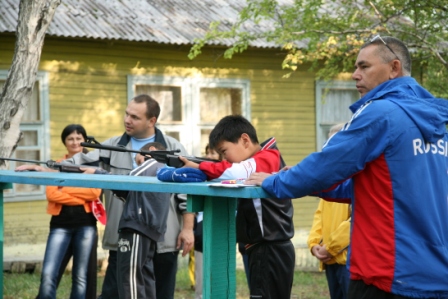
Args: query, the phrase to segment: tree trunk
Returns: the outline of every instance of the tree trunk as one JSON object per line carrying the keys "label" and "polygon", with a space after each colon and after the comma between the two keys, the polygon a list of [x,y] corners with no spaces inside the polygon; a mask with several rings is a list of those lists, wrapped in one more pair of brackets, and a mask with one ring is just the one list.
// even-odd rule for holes
{"label": "tree trunk", "polygon": [[[42,48],[46,31],[53,18],[56,9],[62,0],[21,0],[19,10],[18,22],[16,32],[16,44],[12,63],[7,78],[0,96],[0,157],[10,157],[17,145],[21,137],[20,124],[22,116],[32,95],[32,90],[35,82],[41,55]],[[0,169],[5,169],[5,161],[0,161]]]}

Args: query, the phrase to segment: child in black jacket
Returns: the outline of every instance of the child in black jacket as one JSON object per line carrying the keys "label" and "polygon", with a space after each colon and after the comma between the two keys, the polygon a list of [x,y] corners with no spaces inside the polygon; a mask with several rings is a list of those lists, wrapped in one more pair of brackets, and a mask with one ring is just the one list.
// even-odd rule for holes
{"label": "child in black jacket", "polygon": [[[117,255],[117,277],[119,293],[119,298],[135,298],[156,299],[155,277],[154,273],[153,260],[156,248],[157,241],[161,241],[166,230],[167,218],[171,193],[161,193],[138,191],[114,191],[115,194],[125,201],[124,209],[119,222],[119,237]],[[153,159],[144,160],[142,156],[137,155],[136,160],[140,159],[141,165],[131,171],[130,175],[137,176],[156,176],[157,170],[165,166]],[[159,142],[153,142],[145,145],[141,150],[166,150]],[[107,174],[107,171],[100,169],[96,169],[95,174]]]}

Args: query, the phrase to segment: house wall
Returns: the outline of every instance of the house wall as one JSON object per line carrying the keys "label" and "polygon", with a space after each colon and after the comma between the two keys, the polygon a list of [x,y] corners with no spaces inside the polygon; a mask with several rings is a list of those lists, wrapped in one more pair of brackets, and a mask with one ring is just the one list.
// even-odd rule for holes
{"label": "house wall", "polygon": [[[257,130],[260,140],[275,136],[287,165],[294,165],[315,149],[315,87],[314,74],[306,71],[297,71],[288,79],[281,78],[287,72],[281,69],[281,63],[285,53],[277,49],[251,49],[229,60],[221,57],[222,49],[216,48],[206,48],[200,56],[193,60],[188,59],[189,46],[181,45],[166,45],[142,42],[109,41],[47,37],[43,49],[39,70],[49,72],[51,154],[52,159],[57,159],[66,152],[60,141],[60,133],[63,127],[70,123],[80,123],[86,127],[88,133],[100,141],[123,132],[123,113],[127,104],[127,75],[165,75],[181,77],[228,78],[239,78],[251,80],[251,120]],[[36,243],[45,241],[47,236],[49,217],[45,212],[45,200],[5,204],[5,247],[24,242]],[[315,198],[294,199],[295,213],[294,220],[297,231],[310,229],[317,202]],[[0,69],[9,69],[14,49],[14,35],[0,35]]]}

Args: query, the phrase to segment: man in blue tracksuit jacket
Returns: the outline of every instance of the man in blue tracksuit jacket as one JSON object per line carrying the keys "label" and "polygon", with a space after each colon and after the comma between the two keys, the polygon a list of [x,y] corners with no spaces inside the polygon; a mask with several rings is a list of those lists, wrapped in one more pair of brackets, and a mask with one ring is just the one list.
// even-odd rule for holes
{"label": "man in blue tracksuit jacket", "polygon": [[362,98],[350,107],[354,114],[345,127],[328,141],[321,152],[311,154],[300,163],[275,175],[255,173],[245,182],[261,185],[265,191],[277,198],[296,198],[322,191],[328,192],[326,197],[348,202],[353,198],[352,226],[349,259],[349,267],[351,278],[348,297],[352,299],[365,298],[448,298],[448,138],[446,128],[448,120],[448,101],[435,98],[410,77],[410,56],[405,45],[399,40],[389,37],[379,37],[364,45],[359,52],[353,76]]}

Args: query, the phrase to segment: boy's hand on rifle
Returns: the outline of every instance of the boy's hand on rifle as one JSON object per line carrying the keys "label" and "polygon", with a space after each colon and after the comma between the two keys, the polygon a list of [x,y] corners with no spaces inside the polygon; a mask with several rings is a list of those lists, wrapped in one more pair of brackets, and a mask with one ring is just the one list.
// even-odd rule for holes
{"label": "boy's hand on rifle", "polygon": [[60,172],[57,170],[52,169],[45,167],[43,167],[39,165],[21,165],[15,168],[16,173],[17,172],[26,171],[31,171],[48,172]]}
{"label": "boy's hand on rifle", "polygon": [[199,169],[199,164],[188,160],[188,159],[182,156],[179,156],[179,158],[184,164],[183,168],[187,167],[192,168]]}

